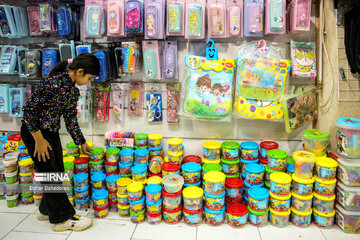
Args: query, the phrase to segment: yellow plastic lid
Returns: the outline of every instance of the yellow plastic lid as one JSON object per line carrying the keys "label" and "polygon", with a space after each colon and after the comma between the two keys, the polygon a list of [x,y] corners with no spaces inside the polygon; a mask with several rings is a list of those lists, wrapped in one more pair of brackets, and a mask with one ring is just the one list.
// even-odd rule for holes
{"label": "yellow plastic lid", "polygon": [[318,157],[316,160],[316,165],[318,165],[322,167],[332,168],[336,168],[338,165],[338,163],[334,160],[330,158],[326,157]]}
{"label": "yellow plastic lid", "polygon": [[209,160],[205,158],[202,158],[202,162],[204,165],[208,163],[213,163],[220,164],[221,163],[221,159],[213,160]]}
{"label": "yellow plastic lid", "polygon": [[216,171],[211,171],[207,173],[204,176],[204,180],[210,182],[214,183],[219,182],[224,182],[226,177],[224,173]]}
{"label": "yellow plastic lid", "polygon": [[149,185],[150,184],[157,184],[161,185],[162,183],[162,178],[158,176],[152,176],[153,177],[149,177],[147,180],[147,184]]}
{"label": "yellow plastic lid", "polygon": [[86,142],[87,144],[90,148],[94,148],[94,143],[92,142]]}
{"label": "yellow plastic lid", "polygon": [[280,196],[274,195],[270,190],[270,196],[275,199],[280,200],[287,200],[291,198],[291,194],[289,194],[286,196]]}
{"label": "yellow plastic lid", "polygon": [[293,156],[294,160],[310,162],[315,162],[316,160],[316,155],[314,153],[306,151],[297,151],[293,153]]}
{"label": "yellow plastic lid", "polygon": [[118,205],[118,209],[126,210],[130,208],[130,205],[123,206],[123,205],[118,204],[117,207]]}
{"label": "yellow plastic lid", "polygon": [[295,213],[295,214],[303,216],[307,216],[312,214],[312,209],[309,210],[311,211],[303,212],[299,211],[292,207],[291,208],[291,212]]}
{"label": "yellow plastic lid", "polygon": [[117,197],[120,198],[128,198],[129,196],[130,195],[126,194],[125,195],[117,193]]}
{"label": "yellow plastic lid", "polygon": [[179,156],[183,155],[183,151],[179,152],[175,152],[177,153],[169,152],[168,151],[168,155],[172,156],[173,157],[181,157]]}
{"label": "yellow plastic lid", "polygon": [[191,187],[186,187],[183,191],[183,197],[186,198],[193,198],[191,199],[199,198],[203,197],[204,192],[202,188],[194,186],[189,186]]}
{"label": "yellow plastic lid", "polygon": [[[33,195],[33,198],[36,199],[42,199],[42,195]],[[74,198],[73,196],[72,198]],[[69,199],[70,199],[70,198],[69,197]]]}
{"label": "yellow plastic lid", "polygon": [[161,139],[164,137],[160,134],[151,134],[147,137],[151,140],[156,140]]}
{"label": "yellow plastic lid", "polygon": [[131,183],[127,186],[127,190],[130,192],[140,192],[143,188],[143,184],[139,182],[133,182]]}
{"label": "yellow plastic lid", "polygon": [[129,178],[121,178],[119,179],[118,179],[116,183],[117,183],[117,186],[125,187],[131,183],[133,181]]}
{"label": "yellow plastic lid", "polygon": [[320,212],[314,208],[313,209],[314,214],[316,214],[320,216],[327,217],[333,217],[335,214],[335,210],[332,212],[328,213],[324,213]]}
{"label": "yellow plastic lid", "polygon": [[270,180],[274,182],[282,184],[286,184],[291,183],[291,178],[288,174],[281,172],[275,172],[270,174]]}
{"label": "yellow plastic lid", "polygon": [[29,165],[34,164],[33,160],[31,158],[28,158],[24,159],[20,161],[19,162],[19,166],[25,166]]}
{"label": "yellow plastic lid", "polygon": [[203,147],[209,149],[219,149],[221,148],[221,144],[219,142],[213,141],[207,141],[203,143]]}
{"label": "yellow plastic lid", "polygon": [[167,143],[170,145],[179,145],[183,143],[183,140],[179,138],[170,138],[172,139],[168,139]]}
{"label": "yellow plastic lid", "polygon": [[290,215],[291,212],[289,208],[288,211],[282,212],[277,211],[273,209],[270,207],[270,212],[273,214],[282,216],[286,216]]}
{"label": "yellow plastic lid", "polygon": [[302,184],[310,184],[314,183],[315,179],[313,178],[308,179],[300,178],[295,174],[292,175],[292,180]]}
{"label": "yellow plastic lid", "polygon": [[146,178],[142,180],[132,180],[132,182],[141,183],[139,184],[145,185],[147,182],[147,178]]}
{"label": "yellow plastic lid", "polygon": [[316,193],[314,193],[314,197],[319,199],[323,201],[334,201],[336,197],[335,193],[333,196],[323,196]]}
{"label": "yellow plastic lid", "polygon": [[62,150],[63,156],[67,156],[67,150],[63,150],[63,152]]}
{"label": "yellow plastic lid", "polygon": [[164,162],[169,162],[168,156],[165,156],[164,158]]}
{"label": "yellow plastic lid", "polygon": [[19,173],[19,174],[21,177],[30,176],[33,174],[31,173]]}
{"label": "yellow plastic lid", "polygon": [[307,196],[303,196],[299,195],[292,191],[291,194],[292,196],[298,199],[303,200],[309,200],[313,199],[313,195],[314,197],[313,193]]}
{"label": "yellow plastic lid", "polygon": [[74,162],[75,158],[71,156],[68,156],[63,158],[63,162]]}
{"label": "yellow plastic lid", "polygon": [[335,179],[329,180],[325,180],[321,179],[316,176],[314,176],[315,181],[319,182],[321,184],[326,184],[324,185],[329,184],[336,184],[337,180]]}

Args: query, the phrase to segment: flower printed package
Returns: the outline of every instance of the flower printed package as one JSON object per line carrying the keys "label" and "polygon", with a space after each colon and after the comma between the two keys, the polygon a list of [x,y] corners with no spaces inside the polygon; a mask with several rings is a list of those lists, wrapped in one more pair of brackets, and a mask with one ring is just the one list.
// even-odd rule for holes
{"label": "flower printed package", "polygon": [[291,41],[291,52],[292,70],[292,74],[294,77],[315,78],[316,76],[316,55],[315,42],[301,42]]}

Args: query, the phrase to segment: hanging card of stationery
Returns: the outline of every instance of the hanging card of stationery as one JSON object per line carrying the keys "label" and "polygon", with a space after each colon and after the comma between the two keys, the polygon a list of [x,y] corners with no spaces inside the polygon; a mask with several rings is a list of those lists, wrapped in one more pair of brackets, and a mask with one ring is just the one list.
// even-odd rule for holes
{"label": "hanging card of stationery", "polygon": [[104,123],[109,121],[109,117],[110,89],[110,85],[106,84],[103,84],[99,85],[95,85],[94,90],[95,88],[94,95],[94,117],[95,121],[100,123]]}
{"label": "hanging card of stationery", "polygon": [[205,37],[205,26],[206,4],[206,0],[186,0],[186,4],[185,31],[185,38],[190,39],[204,39]]}
{"label": "hanging card of stationery", "polygon": [[316,76],[316,55],[315,42],[301,42],[291,41],[291,50],[292,72],[292,76],[297,77],[311,78],[315,78]]}
{"label": "hanging card of stationery", "polygon": [[178,58],[177,51],[177,42],[175,41],[161,41],[160,43],[159,41],[161,52],[161,78],[164,79],[178,79],[178,65],[177,56]]}
{"label": "hanging card of stationery", "polygon": [[168,83],[167,86],[167,122],[170,123],[178,123],[180,122],[179,113],[178,115],[179,108],[180,96],[181,84],[177,83]]}
{"label": "hanging card of stationery", "polygon": [[165,5],[164,0],[144,0],[144,13],[145,35],[145,39],[163,39],[165,36],[164,32],[165,12]]}
{"label": "hanging card of stationery", "polygon": [[265,35],[276,34],[285,34],[286,32],[286,0],[265,0],[265,30],[264,28]]}
{"label": "hanging card of stationery", "polygon": [[10,103],[9,110],[9,116],[12,117],[23,117],[23,108],[25,100],[25,89],[23,88],[9,88],[9,105]]}
{"label": "hanging card of stationery", "polygon": [[125,7],[125,33],[128,34],[143,34],[143,23],[144,17],[143,4],[143,0],[126,0]]}
{"label": "hanging card of stationery", "polygon": [[166,9],[167,19],[166,30],[167,36],[184,36],[185,32],[184,28],[185,22],[184,24],[185,14],[185,0],[168,0],[167,3]]}
{"label": "hanging card of stationery", "polygon": [[52,33],[56,32],[55,16],[55,12],[54,8],[51,4],[47,3],[43,4],[40,4],[40,31],[47,33]]}
{"label": "hanging card of stationery", "polygon": [[[121,61],[117,62],[119,67],[120,67],[122,63],[122,72],[126,74],[129,73],[135,73],[136,71],[140,69],[140,50],[141,52],[139,45],[134,42],[123,42],[122,44]],[[119,59],[120,53],[116,53],[116,59],[120,60]],[[118,48],[115,49],[119,50]]]}
{"label": "hanging card of stationery", "polygon": [[80,95],[77,107],[77,118],[79,123],[82,123],[89,122],[90,118],[91,93],[90,90],[91,90],[90,86],[83,85],[85,86],[79,86],[80,94]]}
{"label": "hanging card of stationery", "polygon": [[160,65],[159,48],[158,41],[154,40],[155,41],[143,41],[142,44],[144,66],[144,70],[145,76],[148,79],[160,79],[161,76],[160,71]]}
{"label": "hanging card of stationery", "polygon": [[243,0],[226,0],[227,17],[226,22],[227,20],[227,25],[229,36],[230,37],[242,37],[243,35]]}
{"label": "hanging card of stationery", "polygon": [[311,6],[311,0],[292,0],[288,5],[288,12],[290,20],[289,23],[289,33],[295,33],[306,32],[310,31]]}
{"label": "hanging card of stationery", "polygon": [[124,0],[108,0],[107,3],[107,20],[108,18],[107,25],[107,34],[108,36],[117,37],[121,37],[125,36],[124,26],[125,20],[124,15],[124,11],[125,7]]}
{"label": "hanging card of stationery", "polygon": [[263,14],[264,4],[263,0],[245,0],[244,3],[244,36],[249,37],[262,37],[263,35]]}
{"label": "hanging card of stationery", "polygon": [[111,84],[112,94],[112,99],[113,113],[114,119],[118,121],[122,121],[124,114],[124,104],[125,94],[126,88],[124,84],[114,83]]}
{"label": "hanging card of stationery", "polygon": [[228,36],[227,31],[227,20],[226,22],[227,17],[226,4],[225,0],[208,0],[207,3],[207,18],[208,34],[208,38],[223,38]]}
{"label": "hanging card of stationery", "polygon": [[131,82],[129,83],[128,102],[128,115],[131,116],[142,116],[144,99],[144,83],[140,82]]}
{"label": "hanging card of stationery", "polygon": [[147,85],[147,89],[150,93],[146,94],[147,114],[147,122],[152,123],[160,123],[163,121],[162,102],[162,96],[160,91],[161,89],[161,85],[159,84],[150,84],[152,85]]}
{"label": "hanging card of stationery", "polygon": [[29,6],[28,8],[27,6],[28,19],[30,36],[39,36],[43,35],[43,32],[40,31],[40,10],[39,6]]}
{"label": "hanging card of stationery", "polygon": [[85,0],[84,17],[83,35],[86,37],[101,37],[101,36],[103,32],[103,28],[102,30],[104,23],[103,24],[104,12],[104,4],[102,0]]}

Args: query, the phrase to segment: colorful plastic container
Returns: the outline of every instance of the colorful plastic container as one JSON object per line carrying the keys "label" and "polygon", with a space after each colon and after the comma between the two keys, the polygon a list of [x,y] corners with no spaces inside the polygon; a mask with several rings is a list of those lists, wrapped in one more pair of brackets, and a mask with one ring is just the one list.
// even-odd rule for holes
{"label": "colorful plastic container", "polygon": [[262,164],[258,164],[252,163],[254,164],[247,164],[245,167],[245,171],[246,171],[245,175],[245,179],[249,184],[256,185],[263,183],[265,169],[263,165]]}
{"label": "colorful plastic container", "polygon": [[247,160],[254,160],[258,159],[259,155],[259,144],[255,142],[249,141],[245,141],[247,142],[243,142],[240,144],[241,154],[242,159]]}
{"label": "colorful plastic container", "polygon": [[106,150],[106,161],[110,162],[114,162],[118,163],[119,161],[119,157],[120,149],[118,148],[110,148]]}
{"label": "colorful plastic container", "polygon": [[248,183],[245,181],[244,182],[244,197],[248,198],[248,192],[250,188],[260,187],[264,187],[264,183],[257,185],[252,185]]}
{"label": "colorful plastic container", "polygon": [[88,166],[89,162],[89,158],[87,157],[79,157],[74,160],[75,169],[75,173],[83,173],[88,172],[89,168]]}
{"label": "colorful plastic container", "polygon": [[223,169],[223,172],[228,175],[235,175],[240,173],[240,161],[239,159],[229,160],[225,159],[221,159],[221,165]]}
{"label": "colorful plastic container", "polygon": [[275,172],[279,172],[280,171],[276,171],[272,169],[270,169],[266,164],[265,169],[265,181],[270,182],[270,175]]}
{"label": "colorful plastic container", "polygon": [[93,207],[94,214],[95,218],[104,218],[108,215],[109,211],[109,205],[105,205],[107,206],[97,207]]}
{"label": "colorful plastic container", "polygon": [[194,155],[188,155],[184,157],[183,160],[183,164],[190,162],[193,162],[201,164],[202,158],[200,156]]}
{"label": "colorful plastic container", "polygon": [[270,181],[271,179],[270,186],[270,190],[274,195],[281,196],[287,196],[290,194],[290,190],[291,182],[292,179],[288,174],[280,172],[275,172],[270,175]]}
{"label": "colorful plastic container", "polygon": [[260,212],[252,210],[248,205],[249,216],[249,220],[250,224],[254,225],[258,227],[262,227],[266,225],[267,225],[268,220],[268,216],[269,208],[264,211],[263,211]]}
{"label": "colorful plastic container", "polygon": [[168,148],[169,154],[172,153],[176,153],[174,154],[178,153],[182,152],[183,145],[182,147],[183,140],[179,138],[170,138],[172,139],[168,139],[167,144],[168,142]]}
{"label": "colorful plastic container", "polygon": [[299,211],[291,207],[291,219],[293,224],[298,227],[303,228],[309,227],[311,225],[312,209],[309,210],[311,211],[303,212]]}
{"label": "colorful plastic container", "polygon": [[209,194],[205,191],[204,193],[205,197],[205,204],[206,208],[210,209],[211,210],[218,210],[222,209],[225,205],[225,192],[222,193],[224,194],[217,195],[213,195]]}
{"label": "colorful plastic container", "polygon": [[136,134],[135,134],[134,138],[135,146],[141,147],[149,145],[148,144],[148,134],[144,133],[138,133]]}
{"label": "colorful plastic container", "polygon": [[117,182],[120,177],[119,175],[110,175],[106,177],[106,185],[108,190],[111,191],[117,191]]}
{"label": "colorful plastic container", "polygon": [[337,205],[336,208],[336,223],[345,233],[349,233],[356,234],[360,233],[360,211],[349,211],[345,209],[339,205]]}
{"label": "colorful plastic container", "polygon": [[118,193],[117,194],[117,199],[118,205],[125,206],[129,205],[129,196],[128,194],[124,195],[122,195]]}
{"label": "colorful plastic container", "polygon": [[184,182],[191,184],[201,181],[201,169],[202,169],[200,164],[192,162],[190,162],[182,165],[181,170],[182,168],[182,174],[181,174],[184,178]]}
{"label": "colorful plastic container", "polygon": [[81,200],[85,199],[89,197],[89,186],[85,186],[87,187],[80,189],[74,188],[75,195],[75,199],[80,200]]}
{"label": "colorful plastic container", "polygon": [[319,227],[328,229],[333,227],[334,223],[335,210],[329,213],[323,213],[319,211],[314,208],[313,211],[313,222]]}
{"label": "colorful plastic container", "polygon": [[221,172],[213,171],[209,171],[211,172],[206,173],[204,177],[205,183],[205,192],[206,192],[211,195],[218,195],[222,194],[225,190],[225,174]]}
{"label": "colorful plastic container", "polygon": [[203,154],[206,159],[211,160],[216,160],[220,159],[220,155],[221,145],[219,142],[213,141],[207,141],[203,143]]}
{"label": "colorful plastic container", "polygon": [[162,199],[157,200],[159,201],[153,202],[146,201],[147,212],[154,214],[161,213],[162,211]]}
{"label": "colorful plastic container", "polygon": [[360,162],[350,162],[340,157],[337,160],[339,165],[337,175],[337,179],[346,185],[351,186],[360,186],[360,174],[358,174],[360,171]]}
{"label": "colorful plastic container", "polygon": [[267,189],[260,187],[256,187],[254,188],[250,188],[248,191],[248,193],[249,207],[255,211],[260,211],[258,212],[264,211],[268,208],[269,196],[269,192]]}
{"label": "colorful plastic container", "polygon": [[242,199],[244,194],[243,192],[244,190],[244,183],[242,179],[238,178],[229,178],[225,180],[226,197],[228,198],[236,200],[238,199]]}
{"label": "colorful plastic container", "polygon": [[[34,201],[35,206],[39,207],[41,203],[42,197],[42,195],[34,195],[36,194],[33,195]],[[74,201],[74,198],[72,197],[73,198],[69,198],[69,200],[73,205]]]}
{"label": "colorful plastic container", "polygon": [[270,192],[270,208],[276,211],[281,212],[287,212],[290,208],[291,198],[291,194],[290,194],[287,196],[280,196],[282,197],[273,194],[273,193]]}
{"label": "colorful plastic container", "polygon": [[136,149],[135,152],[135,163],[138,164],[147,164],[148,162],[149,154],[149,150],[147,149]]}
{"label": "colorful plastic container", "polygon": [[293,157],[295,161],[295,174],[300,178],[305,178],[309,179],[313,177],[313,171],[316,159],[316,155],[310,152],[304,151],[298,151],[293,153]]}
{"label": "colorful plastic container", "polygon": [[254,160],[247,160],[241,159],[240,162],[240,166],[241,174],[244,175],[245,178],[246,171],[245,168],[247,164],[249,164],[258,163],[259,161],[258,159]]}
{"label": "colorful plastic container", "polygon": [[236,142],[230,141],[232,142],[228,141],[227,142],[223,142],[221,145],[222,151],[222,158],[228,160],[234,160],[239,159],[239,152],[240,144]]}
{"label": "colorful plastic container", "polygon": [[342,205],[347,211],[360,211],[360,187],[355,187],[347,186],[339,182],[337,183],[336,194],[336,201]]}
{"label": "colorful plastic container", "polygon": [[132,174],[132,179],[135,181],[142,181],[146,179],[147,175],[147,165],[145,164],[136,164],[131,168]]}
{"label": "colorful plastic container", "polygon": [[161,141],[163,137],[161,134],[150,134],[148,137],[148,146],[151,147],[155,148],[160,146],[162,145]]}
{"label": "colorful plastic container", "polygon": [[127,191],[129,195],[129,199],[133,201],[142,199],[143,193],[143,184],[142,184],[138,182],[133,182],[127,185]]}
{"label": "colorful plastic container", "polygon": [[163,146],[160,146],[156,148],[149,147],[149,154],[150,158],[154,157],[155,156],[159,156],[163,158]]}
{"label": "colorful plastic container", "polygon": [[90,150],[91,156],[91,160],[94,161],[100,161],[104,159],[104,149],[100,147],[98,147],[94,148],[91,152]]}
{"label": "colorful plastic container", "polygon": [[175,175],[171,174],[173,175],[167,175],[162,179],[162,183],[164,187],[164,190],[169,193],[175,193],[179,192],[182,188],[184,183],[184,178],[179,175]]}
{"label": "colorful plastic container", "polygon": [[17,158],[6,158],[3,160],[4,166],[4,172],[7,173],[11,173],[17,171]]}
{"label": "colorful plastic container", "polygon": [[112,202],[116,202],[117,204],[117,190],[113,191],[107,190],[109,194],[109,209]]}
{"label": "colorful plastic container", "polygon": [[126,149],[122,149],[119,154],[120,154],[120,163],[123,164],[129,164],[134,162],[134,150],[129,148],[124,148]]}
{"label": "colorful plastic container", "polygon": [[161,192],[162,188],[161,185],[155,184],[150,184],[145,187],[146,196],[146,200],[149,202],[155,202],[161,199]]}
{"label": "colorful plastic container", "polygon": [[193,186],[191,187],[187,187],[183,190],[184,208],[185,209],[192,211],[196,211],[203,208],[203,197],[204,193],[203,189],[198,187]]}
{"label": "colorful plastic container", "polygon": [[118,204],[117,206],[118,208],[118,212],[121,217],[129,217],[130,215],[130,205],[123,206]]}
{"label": "colorful plastic container", "polygon": [[156,184],[161,185],[162,183],[162,178],[158,176],[151,176],[153,177],[149,177],[147,180],[147,184],[149,185],[150,184]]}
{"label": "colorful plastic container", "polygon": [[268,151],[273,149],[277,149],[279,147],[278,143],[277,143],[273,141],[262,141],[260,144],[260,158],[266,160],[268,159]]}
{"label": "colorful plastic container", "polygon": [[80,200],[75,198],[75,209],[79,211],[81,211],[85,210],[89,208],[90,203],[89,201],[90,197],[89,195],[86,199],[82,199]]}
{"label": "colorful plastic container", "polygon": [[279,149],[273,149],[268,151],[268,167],[273,170],[278,171],[285,171],[286,169],[287,158],[288,156],[287,152],[284,151]]}
{"label": "colorful plastic container", "polygon": [[308,196],[312,194],[313,192],[313,185],[315,181],[315,179],[314,178],[306,179],[299,178],[296,174],[293,174],[292,177],[292,189],[295,194],[302,196]]}
{"label": "colorful plastic container", "polygon": [[122,175],[128,175],[132,174],[132,169],[133,165],[132,163],[128,164],[123,164],[119,163],[119,173]]}
{"label": "colorful plastic container", "polygon": [[226,209],[227,215],[227,222],[230,226],[235,227],[239,227],[243,226],[247,223],[248,215],[248,209],[246,205],[238,203],[232,203],[228,205]]}
{"label": "colorful plastic container", "polygon": [[33,193],[31,193],[25,194],[21,193],[21,200],[22,204],[26,205],[33,204],[34,202]]}
{"label": "colorful plastic container", "polygon": [[194,226],[201,224],[203,220],[203,208],[201,208],[197,210],[189,210],[185,208],[185,206],[184,205],[183,212],[184,218],[184,222],[189,225]]}
{"label": "colorful plastic container", "polygon": [[182,191],[180,190],[179,192],[175,193],[170,193],[166,192],[163,188],[162,192],[163,200],[163,206],[167,209],[176,209],[180,207],[181,205],[182,195]]}
{"label": "colorful plastic container", "polygon": [[177,164],[181,165],[183,156],[183,152],[181,151],[182,152],[171,153],[173,152],[168,152],[168,157],[169,163],[173,164]]}
{"label": "colorful plastic container", "polygon": [[338,164],[336,161],[330,158],[326,157],[320,157],[316,159],[315,175],[320,179],[327,180],[331,180],[336,179],[336,172]]}
{"label": "colorful plastic container", "polygon": [[145,208],[143,211],[135,213],[130,210],[130,219],[132,223],[141,223],[145,221]]}
{"label": "colorful plastic container", "polygon": [[108,191],[104,189],[100,189],[93,192],[92,197],[93,202],[94,206],[94,208],[101,208],[108,207],[108,195],[109,197]]}
{"label": "colorful plastic container", "polygon": [[20,161],[19,160],[18,166],[19,164],[19,172],[24,174],[29,173],[33,173],[34,171],[34,163],[32,159],[28,158]]}
{"label": "colorful plastic container", "polygon": [[348,117],[338,118],[335,124],[338,128],[337,135],[337,147],[338,153],[339,153],[350,158],[360,158],[360,119],[352,118]]}
{"label": "colorful plastic container", "polygon": [[160,224],[162,220],[162,212],[159,212],[155,214],[149,213],[151,212],[146,212],[147,218],[148,223],[152,225],[156,224]]}
{"label": "colorful plastic container", "polygon": [[6,194],[5,196],[7,203],[7,207],[10,208],[16,207],[19,203],[19,194],[11,195]]}
{"label": "colorful plastic container", "polygon": [[174,174],[176,175],[180,175],[180,171],[181,167],[179,164],[172,164],[168,162],[164,162],[166,163],[162,164],[161,169],[162,169],[162,173],[163,177],[167,176],[168,175]]}
{"label": "colorful plastic container", "polygon": [[76,155],[80,154],[80,149],[78,145],[77,146],[74,142],[70,142],[66,144],[67,152],[68,155]]}
{"label": "colorful plastic container", "polygon": [[90,161],[89,164],[90,172],[102,172],[104,169],[104,164],[103,166],[104,160],[100,161],[98,161],[96,162]]}
{"label": "colorful plastic container", "polygon": [[313,204],[313,208],[318,211],[322,213],[330,213],[334,211],[334,209],[335,195],[334,195],[330,197],[325,197],[314,193]]}
{"label": "colorful plastic container", "polygon": [[109,212],[118,212],[117,202],[115,201],[116,202],[109,201]]}
{"label": "colorful plastic container", "polygon": [[212,171],[222,172],[222,166],[220,164],[216,163],[207,163],[202,166],[202,175],[204,179],[205,174]]}
{"label": "colorful plastic container", "polygon": [[142,198],[138,200],[129,200],[130,206],[130,211],[134,213],[137,213],[143,211],[145,208],[145,196],[142,196]]}
{"label": "colorful plastic container", "polygon": [[91,176],[92,186],[92,188],[97,189],[102,189],[106,187],[106,174],[102,173],[96,173]]}
{"label": "colorful plastic container", "polygon": [[302,136],[305,150],[309,151],[313,153],[318,157],[323,156],[326,154],[326,149],[329,143],[330,136],[328,132],[322,130],[316,129],[305,129]]}
{"label": "colorful plastic container", "polygon": [[22,172],[19,173],[20,183],[26,184],[28,183],[32,183],[33,181],[33,176],[32,178],[33,173],[20,173]]}
{"label": "colorful plastic container", "polygon": [[308,196],[303,196],[299,195],[294,192],[292,192],[292,207],[296,210],[302,212],[307,212],[311,211],[312,207],[313,198],[313,194],[307,195]]}
{"label": "colorful plastic container", "polygon": [[130,178],[121,178],[116,181],[118,192],[120,194],[124,195],[128,194],[127,190],[127,186],[132,182]]}
{"label": "colorful plastic container", "polygon": [[182,212],[182,208],[181,204],[178,208],[174,209],[169,209],[164,206],[163,207],[163,218],[164,222],[171,224],[175,224],[180,222],[181,220]]}
{"label": "colorful plastic container", "polygon": [[220,164],[221,163],[221,159],[213,160],[209,160],[205,158],[202,158],[202,165],[208,164],[209,163],[216,164]]}
{"label": "colorful plastic container", "polygon": [[74,184],[75,189],[83,189],[87,187],[88,187],[89,183],[88,179],[89,177],[90,176],[86,173],[78,173],[76,174],[75,174],[73,178]]}
{"label": "colorful plastic container", "polygon": [[155,156],[151,157],[151,158],[149,162],[149,172],[155,174],[161,174],[162,172],[162,171],[161,167],[164,161],[162,157],[160,156]]}
{"label": "colorful plastic container", "polygon": [[336,179],[331,180],[327,181],[319,178],[315,176],[314,192],[320,195],[325,196],[332,196],[335,194],[336,180]]}
{"label": "colorful plastic container", "polygon": [[211,210],[205,207],[204,206],[205,218],[205,222],[210,225],[219,225],[223,223],[224,221],[224,217],[225,207],[219,210]]}
{"label": "colorful plastic container", "polygon": [[290,214],[291,212],[289,208],[287,211],[278,212],[280,211],[275,211],[274,209],[270,208],[270,221],[273,226],[281,228],[287,227],[289,222],[290,216]]}

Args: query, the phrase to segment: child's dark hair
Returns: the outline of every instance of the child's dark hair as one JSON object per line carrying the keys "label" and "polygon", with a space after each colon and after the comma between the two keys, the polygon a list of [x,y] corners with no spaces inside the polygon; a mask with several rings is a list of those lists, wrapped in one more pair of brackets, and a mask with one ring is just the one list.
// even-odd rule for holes
{"label": "child's dark hair", "polygon": [[99,61],[95,55],[88,53],[83,53],[74,58],[71,64],[68,63],[68,60],[62,61],[55,65],[51,71],[49,75],[49,76],[53,76],[57,74],[61,73],[68,69],[71,70],[75,70],[82,69],[84,70],[84,74],[89,74],[94,75],[96,76],[100,74],[100,65]]}

